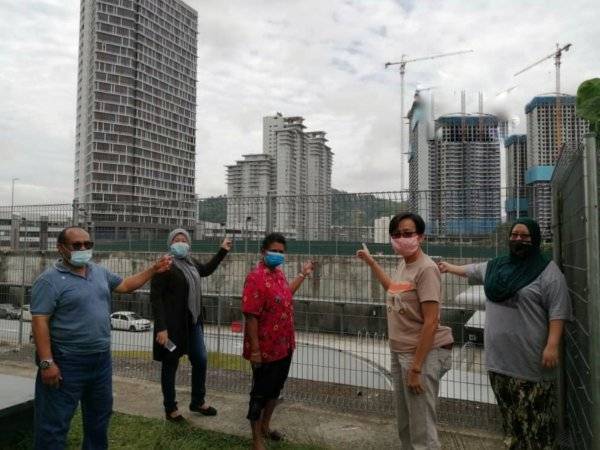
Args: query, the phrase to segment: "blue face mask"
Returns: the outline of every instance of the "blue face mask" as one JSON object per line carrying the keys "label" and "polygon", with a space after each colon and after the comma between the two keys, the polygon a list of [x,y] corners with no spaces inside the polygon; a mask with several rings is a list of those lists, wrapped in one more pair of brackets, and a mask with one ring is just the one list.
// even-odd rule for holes
{"label": "blue face mask", "polygon": [[184,242],[175,242],[170,245],[170,250],[172,255],[176,257],[181,259],[186,257],[188,255],[190,247],[188,243]]}
{"label": "blue face mask", "polygon": [[284,254],[279,253],[275,252],[267,251],[265,255],[264,256],[264,261],[267,266],[271,268],[275,268],[280,265],[284,263],[285,259],[285,258]]}
{"label": "blue face mask", "polygon": [[82,267],[86,265],[90,261],[92,257],[92,249],[84,250],[72,251],[70,257],[69,262],[72,266],[77,267]]}

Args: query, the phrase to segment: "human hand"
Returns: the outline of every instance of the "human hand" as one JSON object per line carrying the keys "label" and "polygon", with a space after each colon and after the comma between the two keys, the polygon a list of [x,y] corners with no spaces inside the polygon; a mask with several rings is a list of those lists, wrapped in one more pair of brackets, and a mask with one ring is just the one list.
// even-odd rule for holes
{"label": "human hand", "polygon": [[357,251],[356,254],[357,257],[362,260],[369,264],[370,263],[374,260],[368,248],[365,243],[362,243],[362,249]]}
{"label": "human hand", "polygon": [[259,367],[262,363],[262,359],[260,350],[256,351],[252,351],[250,357],[250,362],[253,367]]}
{"label": "human hand", "polygon": [[232,239],[228,238],[225,238],[222,242],[220,247],[228,251],[229,251],[232,249],[232,245],[233,245]]}
{"label": "human hand", "polygon": [[55,363],[46,369],[41,369],[40,372],[42,383],[49,386],[54,388],[58,388],[62,379],[61,373],[59,368]]}
{"label": "human hand", "polygon": [[424,393],[424,389],[421,383],[421,376],[420,372],[416,372],[410,368],[408,372],[407,386],[412,393],[417,395]]}
{"label": "human hand", "polygon": [[438,268],[441,273],[448,273],[450,269],[451,266],[452,265],[444,261],[441,261],[437,263]]}
{"label": "human hand", "polygon": [[542,367],[551,369],[558,366],[559,358],[559,350],[557,345],[547,345],[543,351],[542,360]]}
{"label": "human hand", "polygon": [[159,345],[164,346],[166,346],[165,345],[169,339],[168,332],[167,330],[163,330],[163,331],[158,332],[156,336],[156,341]]}
{"label": "human hand", "polygon": [[308,260],[303,264],[301,272],[305,277],[311,275],[314,270],[314,266],[317,264],[312,260]]}
{"label": "human hand", "polygon": [[162,273],[167,271],[170,270],[172,264],[173,258],[171,255],[164,255],[156,261],[153,266],[154,272],[157,273]]}

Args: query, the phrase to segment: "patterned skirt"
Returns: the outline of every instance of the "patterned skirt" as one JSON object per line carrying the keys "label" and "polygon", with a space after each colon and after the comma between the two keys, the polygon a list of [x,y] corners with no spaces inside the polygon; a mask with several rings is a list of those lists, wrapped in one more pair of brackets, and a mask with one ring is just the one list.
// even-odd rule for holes
{"label": "patterned skirt", "polygon": [[489,372],[490,383],[502,415],[506,448],[513,450],[545,450],[553,448],[556,440],[557,422],[556,399],[553,381],[534,382],[515,378],[493,372]]}

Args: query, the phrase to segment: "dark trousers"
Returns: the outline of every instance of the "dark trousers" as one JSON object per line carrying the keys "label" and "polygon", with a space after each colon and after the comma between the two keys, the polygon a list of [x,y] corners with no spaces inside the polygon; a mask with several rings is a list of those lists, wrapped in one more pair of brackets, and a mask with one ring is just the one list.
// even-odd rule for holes
{"label": "dark trousers", "polygon": [[61,372],[62,380],[58,388],[51,387],[42,383],[40,371],[38,371],[35,385],[34,446],[35,450],[63,450],[66,446],[66,440],[71,420],[80,401],[81,402],[84,436],[82,448],[86,450],[108,449],[107,433],[113,404],[112,389],[112,365],[110,352],[86,355],[66,354],[54,352],[54,360]]}
{"label": "dark trousers", "polygon": [[[189,344],[189,350],[188,357],[192,367],[192,382],[191,405],[198,407],[204,405],[206,390],[205,385],[207,369],[207,352],[204,340],[203,325],[199,320],[196,324],[190,327],[188,340]],[[179,363],[179,357],[171,355],[166,355],[162,361],[161,376],[161,384],[163,395],[165,412],[170,413],[177,410],[175,384],[176,374]]]}
{"label": "dark trousers", "polygon": [[255,421],[259,420],[263,410],[269,400],[274,400],[278,398],[288,376],[291,364],[292,354],[282,359],[276,361],[263,363],[252,367],[253,376],[250,397],[249,407],[247,415],[247,419],[251,421]]}

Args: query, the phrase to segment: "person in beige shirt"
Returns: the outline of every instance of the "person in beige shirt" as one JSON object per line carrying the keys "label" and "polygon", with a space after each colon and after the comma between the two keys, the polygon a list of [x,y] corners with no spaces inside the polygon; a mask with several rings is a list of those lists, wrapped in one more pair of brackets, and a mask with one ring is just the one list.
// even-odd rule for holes
{"label": "person in beige shirt", "polygon": [[390,241],[395,253],[403,257],[391,278],[370,254],[365,245],[356,255],[367,264],[386,291],[388,330],[398,430],[402,450],[426,450],[441,449],[438,437],[436,408],[440,378],[450,369],[453,339],[451,329],[440,325],[441,277],[438,267],[421,249],[420,245],[424,237],[425,223],[419,215],[411,213],[401,213],[392,218],[389,225]]}

